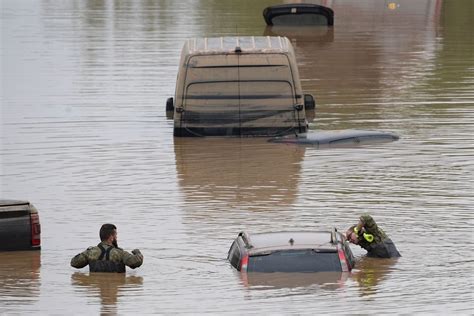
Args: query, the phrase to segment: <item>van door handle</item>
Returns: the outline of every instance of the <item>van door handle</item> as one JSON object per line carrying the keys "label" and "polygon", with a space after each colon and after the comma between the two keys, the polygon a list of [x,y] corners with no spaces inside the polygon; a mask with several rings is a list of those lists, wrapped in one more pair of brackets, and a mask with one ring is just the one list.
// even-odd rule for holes
{"label": "van door handle", "polygon": [[182,107],[176,107],[176,112],[178,113],[182,113],[186,110]]}

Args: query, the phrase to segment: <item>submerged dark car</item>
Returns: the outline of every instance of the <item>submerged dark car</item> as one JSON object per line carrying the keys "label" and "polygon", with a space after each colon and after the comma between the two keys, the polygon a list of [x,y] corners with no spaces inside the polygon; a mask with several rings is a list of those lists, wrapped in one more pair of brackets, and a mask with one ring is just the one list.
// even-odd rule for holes
{"label": "submerged dark car", "polygon": [[263,14],[265,21],[268,25],[322,25],[333,26],[334,22],[334,11],[327,7],[315,4],[305,3],[295,3],[291,4],[287,4],[271,6],[264,9]]}
{"label": "submerged dark car", "polygon": [[0,200],[0,251],[23,250],[39,250],[41,247],[41,228],[37,209],[28,201],[8,200]]}
{"label": "submerged dark car", "polygon": [[298,231],[286,232],[261,233],[249,235],[245,232],[241,232],[232,244],[228,254],[228,259],[233,267],[242,272],[346,272],[351,271],[354,265],[354,258],[347,241],[343,235],[335,230],[331,231],[309,232]]}

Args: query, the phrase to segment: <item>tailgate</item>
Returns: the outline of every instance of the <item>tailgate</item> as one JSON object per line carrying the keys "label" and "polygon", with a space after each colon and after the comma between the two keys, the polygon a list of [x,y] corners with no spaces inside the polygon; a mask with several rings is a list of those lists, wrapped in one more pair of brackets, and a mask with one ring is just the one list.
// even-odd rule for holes
{"label": "tailgate", "polygon": [[30,213],[31,215],[30,205],[28,202],[24,203],[7,203],[10,201],[3,201],[0,205],[0,250],[24,250],[32,248],[31,239],[32,241]]}

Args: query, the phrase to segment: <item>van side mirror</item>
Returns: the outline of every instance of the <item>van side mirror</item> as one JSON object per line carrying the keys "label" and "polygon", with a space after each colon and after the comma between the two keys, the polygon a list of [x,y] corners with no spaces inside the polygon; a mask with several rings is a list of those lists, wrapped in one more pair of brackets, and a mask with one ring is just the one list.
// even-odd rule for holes
{"label": "van side mirror", "polygon": [[304,102],[305,110],[314,110],[315,108],[315,102],[314,97],[310,94],[305,94],[304,97]]}
{"label": "van side mirror", "polygon": [[166,104],[166,111],[169,112],[174,111],[174,99],[175,98],[171,97],[167,99]]}

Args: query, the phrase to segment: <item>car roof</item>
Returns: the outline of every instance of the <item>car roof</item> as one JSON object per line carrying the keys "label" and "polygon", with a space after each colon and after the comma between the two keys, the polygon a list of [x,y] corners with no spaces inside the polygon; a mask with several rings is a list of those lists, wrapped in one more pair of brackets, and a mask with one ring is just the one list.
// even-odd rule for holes
{"label": "car roof", "polygon": [[275,232],[251,234],[242,233],[244,241],[248,244],[250,254],[251,253],[258,253],[268,251],[299,249],[319,249],[336,250],[336,241],[333,242],[334,237],[331,231],[287,231],[285,232]]}

